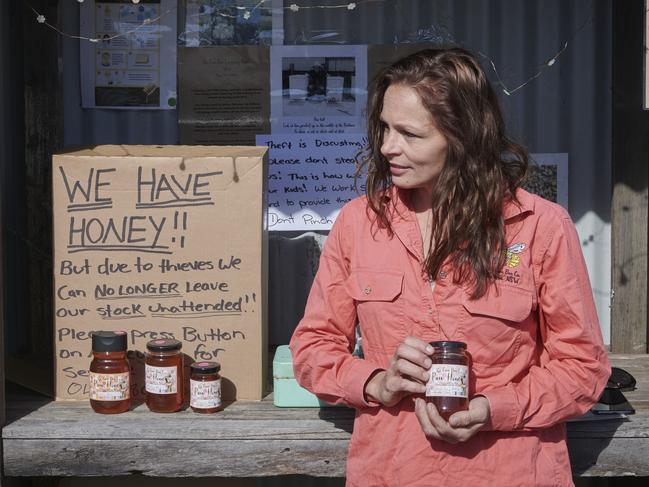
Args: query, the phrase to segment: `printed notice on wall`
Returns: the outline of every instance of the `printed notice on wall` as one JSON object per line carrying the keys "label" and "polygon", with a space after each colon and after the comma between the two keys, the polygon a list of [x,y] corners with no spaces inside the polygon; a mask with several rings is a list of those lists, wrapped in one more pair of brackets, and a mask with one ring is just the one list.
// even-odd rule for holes
{"label": "printed notice on wall", "polygon": [[367,46],[339,46],[271,46],[271,123],[272,133],[296,133],[303,134],[326,133],[332,134],[355,133],[364,131],[364,119],[363,114],[367,99]]}
{"label": "printed notice on wall", "polygon": [[302,135],[257,135],[257,145],[269,148],[268,177],[268,229],[273,231],[290,230],[327,230],[331,228],[340,209],[344,204],[365,191],[364,178],[358,178],[358,193],[355,187],[356,156],[367,143],[366,135],[362,134],[334,135]]}
{"label": "printed notice on wall", "polygon": [[270,125],[269,64],[269,48],[265,46],[218,46],[196,48],[180,47],[178,53],[179,57],[178,69],[180,96],[182,100],[179,110],[180,139],[182,144],[215,145],[254,145],[256,134],[269,132]]}
{"label": "printed notice on wall", "polygon": [[209,360],[221,362],[224,398],[258,399],[262,397],[265,344],[263,281],[265,148],[245,147],[187,147],[102,146],[54,157],[53,165],[56,392],[57,399],[86,399],[88,391],[87,372],[91,357],[91,332],[97,330],[125,330],[128,334],[129,356],[133,378],[132,397],[142,399],[144,389],[144,356],[146,341],[158,338],[181,339],[186,362]]}
{"label": "printed notice on wall", "polygon": [[136,3],[113,0],[87,0],[80,5],[80,35],[97,41],[80,43],[82,107],[86,108],[139,109],[174,109],[177,103],[176,86],[176,0],[142,0]]}

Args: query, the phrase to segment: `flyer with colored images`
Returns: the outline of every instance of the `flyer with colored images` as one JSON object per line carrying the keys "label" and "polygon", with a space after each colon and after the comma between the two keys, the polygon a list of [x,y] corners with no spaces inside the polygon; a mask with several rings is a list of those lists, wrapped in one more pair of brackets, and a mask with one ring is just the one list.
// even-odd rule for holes
{"label": "flyer with colored images", "polygon": [[184,31],[179,34],[179,41],[187,47],[221,46],[228,45],[271,45],[280,33],[281,29],[281,23],[274,27],[277,12],[282,13],[281,3],[276,0],[265,2],[252,2],[248,0],[186,0],[185,11]]}
{"label": "flyer with colored images", "polygon": [[80,5],[80,35],[91,40],[82,42],[80,51],[82,103],[83,108],[138,109],[174,109],[177,103],[176,84],[176,25],[177,9],[175,0],[142,0],[138,3],[110,0],[97,1],[89,0]]}

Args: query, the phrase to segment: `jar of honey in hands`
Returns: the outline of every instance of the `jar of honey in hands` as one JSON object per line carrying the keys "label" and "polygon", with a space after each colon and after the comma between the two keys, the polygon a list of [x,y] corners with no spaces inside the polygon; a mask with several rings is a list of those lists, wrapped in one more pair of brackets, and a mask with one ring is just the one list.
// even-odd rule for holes
{"label": "jar of honey in hands", "polygon": [[173,339],[158,339],[149,341],[146,345],[147,349],[145,364],[146,404],[151,411],[164,413],[179,411],[183,404],[184,393],[183,370],[183,357],[180,352],[182,345],[180,341]]}
{"label": "jar of honey in hands", "polygon": [[457,341],[436,341],[429,344],[435,349],[431,357],[432,363],[429,373],[429,379],[426,385],[426,401],[431,402],[435,405],[440,415],[447,421],[453,413],[468,409],[469,376],[468,357],[466,353],[467,344]]}
{"label": "jar of honey in hands", "polygon": [[92,333],[92,353],[93,357],[89,369],[90,403],[92,408],[95,412],[107,414],[121,413],[129,410],[130,403],[130,368],[126,357],[127,347],[127,332],[98,331]]}

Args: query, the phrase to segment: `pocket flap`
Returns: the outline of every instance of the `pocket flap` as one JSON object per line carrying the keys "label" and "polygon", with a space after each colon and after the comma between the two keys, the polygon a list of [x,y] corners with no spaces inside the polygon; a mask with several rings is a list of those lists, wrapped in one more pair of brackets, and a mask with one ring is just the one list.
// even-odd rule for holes
{"label": "pocket flap", "polygon": [[522,322],[530,315],[533,303],[533,299],[532,292],[528,290],[499,284],[489,286],[488,291],[484,296],[476,300],[471,300],[468,294],[463,297],[463,305],[468,312],[474,315],[481,315],[493,317],[513,322]]}
{"label": "pocket flap", "polygon": [[403,276],[403,272],[395,271],[377,271],[353,270],[346,283],[347,290],[351,297],[358,301],[392,301],[399,296],[402,290]]}

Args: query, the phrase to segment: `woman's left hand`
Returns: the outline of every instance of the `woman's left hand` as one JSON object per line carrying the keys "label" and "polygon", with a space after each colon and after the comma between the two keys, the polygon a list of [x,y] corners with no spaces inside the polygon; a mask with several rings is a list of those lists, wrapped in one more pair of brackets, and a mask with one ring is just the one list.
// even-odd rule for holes
{"label": "woman's left hand", "polygon": [[425,434],[428,438],[432,438],[453,444],[466,441],[476,434],[479,430],[483,428],[490,418],[490,408],[489,401],[483,396],[477,396],[470,401],[468,410],[455,413],[450,417],[448,422],[440,416],[434,404],[428,403],[424,400],[420,398],[415,399],[415,413]]}

